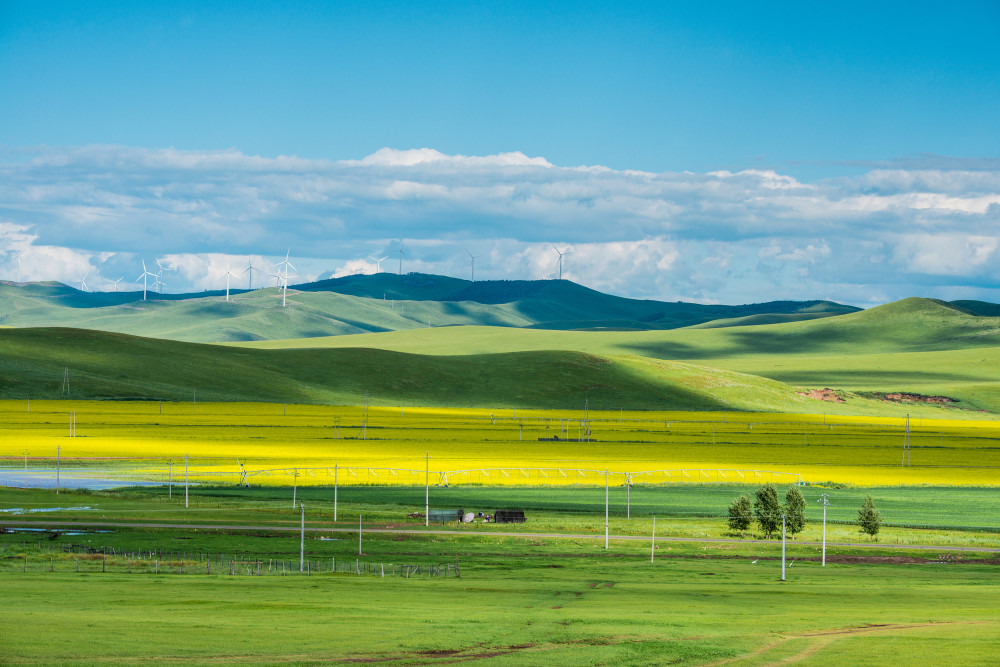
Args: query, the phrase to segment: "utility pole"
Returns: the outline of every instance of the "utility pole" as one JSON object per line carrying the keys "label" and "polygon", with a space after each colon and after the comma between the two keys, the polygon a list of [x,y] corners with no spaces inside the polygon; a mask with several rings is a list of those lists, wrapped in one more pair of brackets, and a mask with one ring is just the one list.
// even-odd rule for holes
{"label": "utility pole", "polygon": [[188,455],[186,452],[185,457],[185,508],[189,508],[189,494],[188,489],[189,489],[188,466]]}
{"label": "utility pole", "polygon": [[786,517],[784,513],[782,515],[782,563],[781,580],[786,581],[785,564],[786,546],[785,537]]}
{"label": "utility pole", "polygon": [[60,479],[60,447],[57,446],[57,457],[56,480],[56,495],[59,495]]}
{"label": "utility pole", "polygon": [[168,500],[172,500],[172,462],[168,461]]}
{"label": "utility pole", "polygon": [[425,526],[429,528],[429,452],[427,452],[425,456]]}
{"label": "utility pole", "polygon": [[359,515],[359,530],[358,541],[359,539],[358,546],[358,556],[362,555],[362,521],[363,515]]}
{"label": "utility pole", "polygon": [[651,563],[655,562],[654,561],[655,553],[655,529],[656,519],[654,514],[653,519],[652,537],[651,544]]}
{"label": "utility pole", "polygon": [[630,496],[631,480],[630,476],[627,472],[625,475],[626,480],[627,498],[627,519],[630,519]]}
{"label": "utility pole", "polygon": [[606,502],[605,531],[605,549],[609,549],[609,469],[606,469]]}
{"label": "utility pole", "polygon": [[823,527],[822,550],[822,567],[825,567],[826,543],[826,515],[827,507],[829,504],[828,494],[822,494],[819,500],[817,501],[823,503]]}
{"label": "utility pole", "polygon": [[304,503],[301,506],[301,517],[300,540],[300,573],[304,571]]}
{"label": "utility pole", "polygon": [[334,490],[334,521],[337,522],[338,493],[338,484],[337,479],[338,467],[335,463],[334,474],[334,483],[335,481]]}
{"label": "utility pole", "polygon": [[298,469],[296,468],[293,473],[293,497],[292,508],[294,509],[296,502],[297,485]]}

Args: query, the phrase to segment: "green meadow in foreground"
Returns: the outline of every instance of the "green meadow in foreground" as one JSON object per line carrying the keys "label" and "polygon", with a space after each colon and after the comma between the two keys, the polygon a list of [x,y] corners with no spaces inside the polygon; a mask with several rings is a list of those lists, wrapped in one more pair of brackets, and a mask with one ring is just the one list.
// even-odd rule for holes
{"label": "green meadow in foreground", "polygon": [[[474,532],[419,533],[420,523],[406,528],[398,521],[366,523],[367,529],[390,528],[390,532],[365,532],[359,557],[355,513],[378,515],[387,508],[353,497],[339,525],[310,516],[304,550],[311,574],[299,574],[298,511],[248,503],[246,509],[199,504],[191,512],[140,491],[62,494],[2,491],[3,504],[91,506],[96,510],[63,511],[61,520],[76,517],[76,527],[0,535],[0,583],[7,603],[0,608],[0,661],[5,663],[194,662],[355,662],[399,665],[472,664],[549,665],[731,664],[735,665],[924,663],[928,655],[945,664],[990,665],[1000,647],[998,554],[879,546],[829,547],[827,567],[820,567],[818,546],[789,542],[785,582],[781,580],[780,542],[755,539],[734,542],[660,541],[652,563],[649,540],[612,540],[606,551],[602,540],[531,533],[560,519],[536,512],[521,526],[482,527]],[[133,523],[184,516],[190,522],[237,518],[263,525],[253,529],[100,527],[96,533],[84,526],[97,513]],[[43,528],[51,515],[3,515],[3,523],[28,519]],[[400,564],[421,565],[421,576],[398,577]],[[452,576],[426,576],[429,565],[447,567]],[[721,519],[688,527],[720,531]],[[674,519],[662,518],[657,533],[672,532]],[[316,527],[340,525],[346,532],[318,533]],[[958,532],[956,546],[975,539],[972,534]],[[334,561],[350,571],[330,573]],[[587,530],[597,538],[597,516]],[[355,559],[369,566],[356,574]],[[523,535],[490,534],[494,528]]]}
{"label": "green meadow in foreground", "polygon": [[153,661],[212,662],[369,662],[418,665],[463,662],[512,665],[707,664],[763,665],[785,660],[807,664],[852,664],[923,663],[930,654],[944,664],[991,665],[1000,646],[1000,615],[992,601],[1000,595],[993,565],[827,565],[796,563],[787,582],[779,582],[774,563],[675,559],[651,564],[638,558],[601,560],[563,557],[511,566],[486,560],[466,562],[461,578],[386,578],[340,574],[252,577],[50,573],[2,574],[5,598],[18,601],[0,609],[4,632],[2,654],[6,663],[72,663]]}

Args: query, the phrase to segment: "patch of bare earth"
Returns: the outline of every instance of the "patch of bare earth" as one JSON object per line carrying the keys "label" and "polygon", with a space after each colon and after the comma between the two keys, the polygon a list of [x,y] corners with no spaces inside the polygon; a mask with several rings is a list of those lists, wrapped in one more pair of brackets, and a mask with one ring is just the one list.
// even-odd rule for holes
{"label": "patch of bare earth", "polygon": [[796,392],[798,395],[807,397],[812,399],[838,403],[843,403],[846,401],[835,391],[828,388],[822,389],[814,389],[807,392]]}
{"label": "patch of bare earth", "polygon": [[777,661],[767,661],[767,664],[789,664],[806,660],[814,654],[844,636],[881,632],[902,632],[962,625],[993,625],[993,621],[946,621],[915,624],[868,624],[854,627],[836,628],[786,635],[749,653],[710,664],[706,667],[713,667],[763,656],[765,654],[794,639],[810,639],[809,645],[801,652]]}

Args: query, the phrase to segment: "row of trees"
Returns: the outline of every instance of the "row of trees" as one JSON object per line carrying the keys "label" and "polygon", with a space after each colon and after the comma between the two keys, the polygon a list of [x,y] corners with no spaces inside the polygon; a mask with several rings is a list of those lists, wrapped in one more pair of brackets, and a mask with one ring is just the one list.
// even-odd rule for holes
{"label": "row of trees", "polygon": [[[728,523],[729,528],[742,534],[756,521],[765,538],[769,540],[773,533],[779,529],[784,515],[786,532],[793,536],[803,530],[806,523],[805,512],[805,500],[797,486],[791,487],[786,491],[784,505],[780,502],[777,490],[772,484],[766,484],[756,490],[752,499],[749,494],[743,494],[732,502],[728,509],[729,514]],[[882,521],[881,514],[875,507],[872,497],[868,495],[859,511],[858,522],[860,530],[874,537],[878,534]]]}
{"label": "row of trees", "polygon": [[747,494],[743,494],[730,505],[728,523],[730,530],[745,532],[755,520],[767,540],[771,537],[772,533],[780,527],[783,513],[785,516],[786,531],[792,535],[802,531],[805,525],[805,501],[797,486],[790,487],[786,493],[784,506],[779,501],[778,493],[773,485],[767,484],[757,488],[753,499]]}

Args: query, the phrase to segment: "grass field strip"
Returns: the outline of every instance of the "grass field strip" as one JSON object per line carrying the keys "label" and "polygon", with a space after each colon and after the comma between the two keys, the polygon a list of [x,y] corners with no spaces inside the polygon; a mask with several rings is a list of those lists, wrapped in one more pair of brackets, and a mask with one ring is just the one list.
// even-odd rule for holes
{"label": "grass field strip", "polygon": [[459,562],[388,562],[357,558],[316,557],[313,552],[299,560],[244,553],[212,553],[180,550],[95,548],[87,545],[68,543],[47,546],[37,541],[32,549],[25,543],[0,545],[0,572],[56,572],[124,574],[146,574],[275,576],[344,574],[407,578],[461,577]]}
{"label": "grass field strip", "polygon": [[[752,492],[755,487],[736,483],[602,485],[453,485],[449,487],[423,485],[265,486],[242,487],[234,484],[191,486],[186,496],[182,481],[171,490],[164,486],[125,488],[103,492],[65,491],[57,496],[51,489],[0,488],[0,524],[29,519],[51,522],[75,515],[81,522],[105,519],[189,522],[193,519],[236,524],[266,520],[280,526],[297,523],[300,504],[306,504],[309,521],[324,525],[350,525],[362,515],[369,521],[415,528],[425,520],[408,518],[408,513],[423,512],[428,501],[431,508],[491,513],[497,509],[521,509],[529,518],[528,530],[603,531],[606,510],[611,518],[612,533],[648,535],[652,517],[659,517],[659,534],[705,536],[726,534],[727,507],[739,494]],[[995,487],[849,487],[807,486],[799,487],[806,501],[807,534],[818,540],[823,514],[821,493],[830,499],[827,516],[831,531],[847,530],[839,539],[857,536],[856,515],[866,495],[874,496],[886,527],[904,529],[901,534],[891,533],[885,539],[912,542],[916,534],[945,543],[965,542],[971,544],[998,545],[1000,500]],[[777,486],[781,496],[790,484]]]}
{"label": "grass field strip", "polygon": [[[184,456],[189,456],[189,478],[239,481],[237,459],[249,475],[267,479],[266,484],[308,485],[329,483],[324,471],[336,466],[347,471],[344,483],[412,483],[424,475],[428,451],[435,473],[448,475],[447,482],[494,483],[519,477],[540,484],[569,483],[571,470],[602,471],[606,468],[617,475],[673,471],[766,471],[799,475],[808,482],[827,481],[849,484],[1000,484],[1000,422],[989,421],[906,419],[753,413],[680,413],[676,412],[476,410],[416,408],[375,408],[247,403],[170,404],[154,402],[1,401],[0,406],[0,455],[10,468],[22,467],[26,453],[29,468],[48,466],[57,451],[67,467],[100,468],[113,477],[117,468],[138,480],[135,461],[161,462],[145,473],[156,482],[183,472]],[[730,480],[726,473],[698,477],[712,481]],[[603,480],[579,478],[581,482],[596,483]],[[523,474],[528,469],[546,473]]]}

